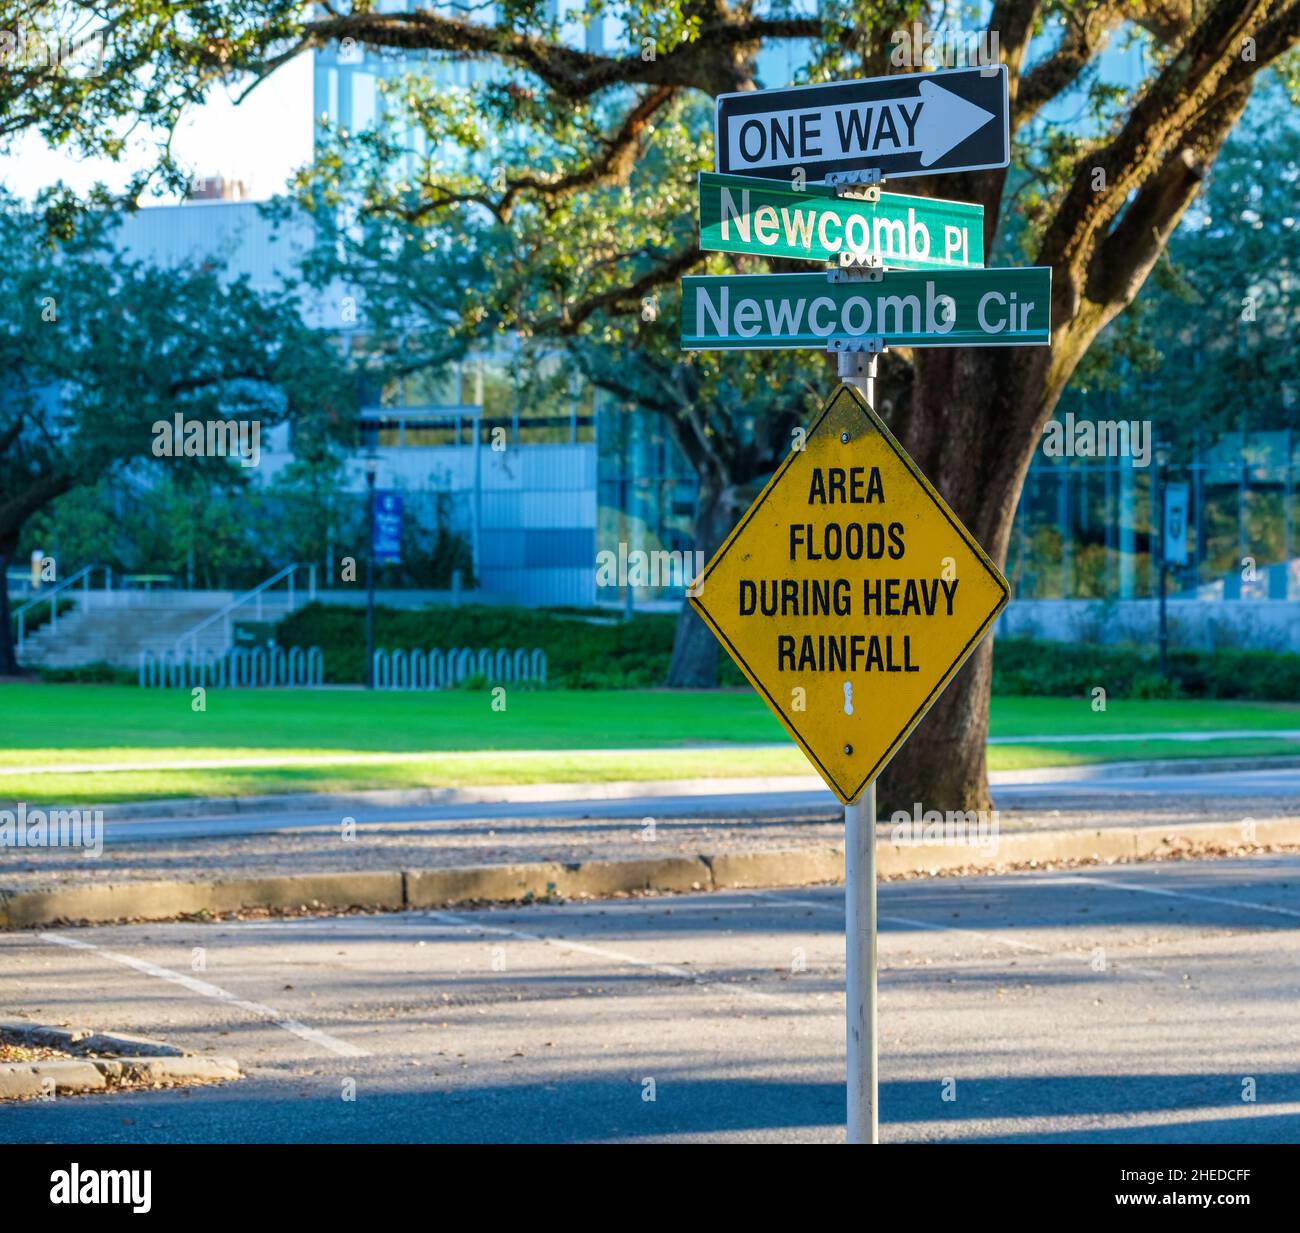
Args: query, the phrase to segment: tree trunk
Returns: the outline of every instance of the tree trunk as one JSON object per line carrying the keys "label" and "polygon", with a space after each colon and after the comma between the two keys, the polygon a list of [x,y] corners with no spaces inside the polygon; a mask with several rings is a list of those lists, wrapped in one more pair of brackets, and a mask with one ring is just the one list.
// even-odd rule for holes
{"label": "tree trunk", "polygon": [[[905,448],[993,561],[1004,569],[1018,501],[1026,472],[1060,391],[1049,393],[1048,349],[971,349],[917,351],[911,404],[897,429]],[[990,810],[986,752],[994,638],[991,633],[970,657],[882,774],[878,797],[880,814],[897,809]]]}
{"label": "tree trunk", "polygon": [[[677,622],[672,655],[666,684],[671,688],[711,688],[716,686],[720,648],[715,636],[689,603],[684,602]],[[696,501],[694,520],[695,549],[701,553],[703,562],[707,564],[729,533],[743,511],[735,487],[729,484],[718,485],[702,474]]]}
{"label": "tree trunk", "polygon": [[992,663],[992,635],[982,642],[900,749],[881,776],[877,799],[878,816],[886,818],[895,810],[904,810],[911,816],[915,805],[922,810],[987,810],[991,808],[987,777],[986,748]]}
{"label": "tree trunk", "polygon": [[10,559],[9,553],[0,553],[0,677],[14,676],[18,674],[7,582],[7,571]]}

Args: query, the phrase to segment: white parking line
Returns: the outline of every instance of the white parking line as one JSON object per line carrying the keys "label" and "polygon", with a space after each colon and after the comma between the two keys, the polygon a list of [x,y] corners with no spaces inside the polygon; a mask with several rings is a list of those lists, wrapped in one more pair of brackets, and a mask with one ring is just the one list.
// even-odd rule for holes
{"label": "white parking line", "polygon": [[1291,909],[1232,898],[1199,894],[1193,892],[1151,887],[1113,879],[1075,875],[1056,879],[1081,884],[1094,884],[1136,892],[1166,897],[1178,898],[1220,906],[1233,907],[1294,918],[1300,918],[1300,910]]}
{"label": "white parking line", "polygon": [[487,925],[450,913],[438,911],[426,911],[421,915],[457,928],[515,938],[520,940],[536,942],[564,951],[577,952],[632,965],[685,981],[700,987],[708,987],[745,996],[768,1003],[797,1001],[806,1006],[807,998],[772,993],[725,981],[710,979],[683,967],[642,959],[621,951],[504,927]]}
{"label": "white parking line", "polygon": [[[1016,949],[1034,952],[1045,956],[1091,963],[1091,954],[1084,956],[1040,946],[1002,935],[968,928],[947,925],[888,914],[879,914],[877,920],[931,931],[955,933]],[[842,913],[842,905],[765,894],[761,896],[766,901]],[[1167,973],[1109,960],[1107,968],[1150,977],[1164,979]]]}
{"label": "white parking line", "polygon": [[217,986],[140,959],[118,953],[63,934],[38,931],[37,938],[72,949],[90,951],[106,959],[159,979],[178,985],[192,992],[216,999],[265,1019],[284,1030],[321,1046],[340,1056],[351,1057],[370,1057],[368,1051],[287,1017],[274,1008],[242,999]]}

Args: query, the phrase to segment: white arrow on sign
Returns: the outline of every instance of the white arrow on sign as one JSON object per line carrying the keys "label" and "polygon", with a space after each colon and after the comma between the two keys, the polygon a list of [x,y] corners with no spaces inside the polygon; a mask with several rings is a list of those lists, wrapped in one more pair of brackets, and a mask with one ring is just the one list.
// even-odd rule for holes
{"label": "white arrow on sign", "polygon": [[747,170],[821,160],[918,153],[921,165],[928,167],[995,118],[995,114],[924,78],[912,97],[766,112],[734,117],[729,129],[730,167]]}
{"label": "white arrow on sign", "polygon": [[921,103],[920,113],[915,123],[921,164],[927,167],[997,117],[993,113],[929,81],[922,80],[919,91]]}

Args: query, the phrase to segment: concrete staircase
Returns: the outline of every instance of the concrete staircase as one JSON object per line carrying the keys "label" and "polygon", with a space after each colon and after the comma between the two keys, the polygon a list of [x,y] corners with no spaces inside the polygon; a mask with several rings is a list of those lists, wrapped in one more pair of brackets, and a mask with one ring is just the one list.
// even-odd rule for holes
{"label": "concrete staircase", "polygon": [[[199,623],[223,610],[234,596],[228,592],[157,592],[77,592],[73,611],[61,612],[56,624],[47,623],[26,638],[18,659],[26,667],[77,667],[100,662],[131,669],[138,667],[140,651],[148,650],[159,653],[173,649],[177,639]],[[198,652],[225,653],[233,644],[232,621],[277,621],[290,611],[286,595],[264,595],[260,619],[249,604],[233,613],[230,621],[215,621],[196,637]]]}

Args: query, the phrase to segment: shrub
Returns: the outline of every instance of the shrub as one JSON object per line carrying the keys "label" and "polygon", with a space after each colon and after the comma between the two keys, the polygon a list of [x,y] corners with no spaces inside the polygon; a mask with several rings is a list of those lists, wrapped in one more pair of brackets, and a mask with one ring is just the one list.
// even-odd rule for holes
{"label": "shrub", "polygon": [[1256,650],[1179,650],[1169,652],[1167,680],[1159,674],[1156,649],[1122,644],[1109,646],[1004,638],[994,642],[993,694],[1084,697],[1092,687],[1103,684],[1110,696],[1121,698],[1194,698],[1293,702],[1300,701],[1300,655]]}
{"label": "shrub", "polygon": [[[551,687],[576,689],[657,687],[664,683],[671,657],[676,618],[673,614],[641,614],[628,621],[600,612],[549,611],[500,606],[469,605],[461,607],[436,606],[417,609],[375,608],[375,645],[377,649],[543,649],[548,660],[548,683]],[[325,680],[330,683],[360,683],[365,677],[365,608],[315,603],[287,616],[276,629],[276,641],[282,648],[320,646],[324,654]],[[743,684],[743,679],[724,654],[721,681],[727,685]]]}
{"label": "shrub", "polygon": [[70,667],[41,667],[37,669],[41,681],[45,683],[123,684],[133,685],[138,683],[138,671],[118,667],[101,661],[95,663]]}

